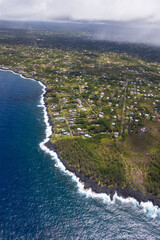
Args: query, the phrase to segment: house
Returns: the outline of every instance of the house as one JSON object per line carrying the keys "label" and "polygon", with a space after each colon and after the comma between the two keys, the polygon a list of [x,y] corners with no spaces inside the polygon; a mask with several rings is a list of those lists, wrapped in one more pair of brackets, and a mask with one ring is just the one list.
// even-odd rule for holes
{"label": "house", "polygon": [[119,136],[119,132],[114,132],[114,136],[117,138]]}
{"label": "house", "polygon": [[90,138],[92,137],[88,134],[84,134],[85,138]]}
{"label": "house", "polygon": [[148,131],[148,128],[146,127],[141,127],[139,130],[139,135],[142,135]]}
{"label": "house", "polygon": [[59,116],[61,114],[58,112],[54,112],[53,115],[55,116]]}

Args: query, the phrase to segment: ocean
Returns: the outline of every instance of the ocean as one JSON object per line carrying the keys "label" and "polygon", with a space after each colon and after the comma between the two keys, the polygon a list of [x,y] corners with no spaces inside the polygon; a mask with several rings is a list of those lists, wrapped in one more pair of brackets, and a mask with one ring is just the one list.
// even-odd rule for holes
{"label": "ocean", "polygon": [[97,195],[90,190],[84,191],[83,186],[74,175],[68,172],[61,163],[56,154],[50,151],[44,145],[51,133],[51,128],[49,125],[43,97],[45,91],[45,87],[37,81],[24,78],[10,71],[0,71],[0,239],[4,240],[17,239],[23,239],[27,240],[38,239],[42,240],[53,239],[73,239],[102,240],[117,239],[141,239],[145,240],[156,239],[160,239],[160,210],[149,203],[143,203],[139,205],[134,199],[129,199],[125,200],[115,195],[113,202],[107,195],[103,194]]}

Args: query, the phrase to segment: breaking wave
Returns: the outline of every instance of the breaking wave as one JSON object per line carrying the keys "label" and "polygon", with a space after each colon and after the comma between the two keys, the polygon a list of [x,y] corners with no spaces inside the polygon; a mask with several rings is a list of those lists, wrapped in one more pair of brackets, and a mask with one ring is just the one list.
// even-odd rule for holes
{"label": "breaking wave", "polygon": [[39,144],[41,149],[45,152],[50,155],[55,162],[55,167],[59,168],[60,170],[64,172],[68,175],[71,176],[72,180],[76,182],[77,184],[78,190],[81,194],[85,194],[86,197],[90,197],[96,199],[100,199],[103,203],[110,204],[114,204],[120,202],[126,204],[130,204],[143,210],[144,213],[148,216],[152,218],[160,217],[160,209],[158,206],[154,206],[152,202],[148,201],[149,202],[143,202],[139,203],[136,199],[130,197],[126,198],[119,196],[118,196],[116,192],[113,197],[113,200],[111,200],[110,196],[105,193],[97,193],[93,192],[91,188],[89,189],[85,189],[83,183],[81,183],[80,179],[73,173],[67,170],[63,164],[58,157],[57,153],[52,150],[49,149],[45,144],[49,141],[50,137],[52,134],[52,127],[49,122],[49,119],[44,99],[44,95],[46,91],[46,86],[39,81],[39,83],[42,87],[43,88],[43,92],[41,96],[40,103],[41,104],[37,106],[43,107],[44,117],[44,121],[46,125],[46,129],[45,132],[46,136],[44,140]]}

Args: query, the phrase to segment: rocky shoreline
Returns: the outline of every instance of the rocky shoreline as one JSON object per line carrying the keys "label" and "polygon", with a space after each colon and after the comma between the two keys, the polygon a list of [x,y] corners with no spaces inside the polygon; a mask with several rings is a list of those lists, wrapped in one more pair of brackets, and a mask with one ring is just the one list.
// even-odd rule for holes
{"label": "rocky shoreline", "polygon": [[[140,190],[136,190],[132,189],[128,184],[125,188],[121,188],[121,186],[113,187],[108,187],[107,185],[100,187],[95,180],[89,177],[83,176],[84,175],[80,172],[74,167],[70,167],[66,161],[60,158],[58,151],[51,141],[48,141],[48,142],[44,144],[51,150],[57,153],[58,157],[65,167],[68,170],[76,175],[84,185],[84,188],[87,189],[91,188],[95,193],[105,193],[108,195],[110,195],[111,199],[112,200],[115,193],[120,197],[126,198],[131,197],[137,200],[138,202],[139,203],[144,202],[148,202],[148,201],[152,202],[154,206],[156,206],[160,207],[160,199],[158,199],[154,196],[151,194],[146,194],[144,195]],[[43,83],[46,87],[46,91],[44,95],[44,100],[46,108],[47,113],[49,118],[49,123],[52,127],[53,130],[53,124],[50,117],[47,106],[46,101],[47,87],[45,83]]]}
{"label": "rocky shoreline", "polygon": [[[74,167],[70,167],[66,161],[62,159],[61,159],[55,146],[49,140],[48,142],[44,144],[51,150],[57,153],[58,157],[65,167],[65,168],[76,175],[84,185],[84,188],[87,189],[91,188],[95,193],[105,193],[108,195],[110,195],[111,199],[112,200],[115,193],[120,197],[126,198],[131,197],[137,200],[138,202],[139,203],[144,202],[148,202],[148,201],[152,202],[154,206],[156,206],[160,207],[160,199],[157,199],[154,195],[150,194],[146,194],[144,195],[141,191],[137,190],[137,191],[133,189],[128,185],[124,188],[121,188],[121,186],[113,187],[108,187],[107,185],[100,187],[95,180],[89,177],[83,176],[84,175],[80,172]],[[46,91],[44,95],[44,100],[46,108],[47,113],[48,115],[49,123],[52,127],[53,130],[53,124],[51,120],[47,106],[46,99],[47,89],[47,85],[43,82],[41,83],[46,86]],[[14,72],[20,74],[14,70],[5,68],[0,68],[3,70],[5,70],[14,71]],[[28,78],[28,77],[24,75],[26,74],[22,75],[26,78]],[[34,80],[38,81],[40,80],[35,79]]]}
{"label": "rocky shoreline", "polygon": [[102,187],[97,184],[95,180],[89,177],[86,177],[81,173],[74,167],[70,167],[65,160],[61,159],[56,148],[55,147],[49,140],[45,145],[51,150],[52,150],[57,153],[58,156],[61,161],[66,168],[68,170],[76,175],[84,185],[84,188],[87,189],[91,188],[94,192],[99,193],[106,193],[108,196],[109,194],[112,200],[115,193],[117,193],[117,195],[126,199],[126,198],[131,197],[137,200],[139,204],[140,203],[143,202],[147,202],[149,201],[153,203],[153,205],[160,207],[160,199],[158,199],[154,196],[152,194],[148,194],[144,195],[140,190],[136,191],[127,185],[126,187],[122,189],[120,186],[114,187],[108,187],[107,185],[103,186]]}

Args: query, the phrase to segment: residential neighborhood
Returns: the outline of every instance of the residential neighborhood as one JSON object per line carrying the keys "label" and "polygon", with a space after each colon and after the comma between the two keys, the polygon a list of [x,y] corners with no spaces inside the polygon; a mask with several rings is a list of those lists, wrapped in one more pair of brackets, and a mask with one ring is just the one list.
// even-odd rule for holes
{"label": "residential neighborhood", "polygon": [[[49,113],[54,124],[53,129],[54,137],[79,137],[86,138],[95,136],[97,134],[110,135],[117,138],[129,134],[138,133],[140,127],[145,127],[144,121],[160,121],[160,82],[160,69],[158,64],[154,63],[146,63],[140,59],[132,58],[126,54],[104,53],[93,52],[85,50],[80,52],[70,51],[64,53],[60,50],[56,49],[44,49],[34,48],[30,47],[22,50],[22,54],[19,58],[18,52],[21,50],[21,46],[15,50],[10,47],[1,46],[0,51],[3,56],[3,63],[5,60],[5,53],[7,58],[7,52],[11,51],[15,54],[9,54],[10,56],[8,64],[8,68],[15,68],[16,71],[28,77],[32,77],[45,83],[48,87],[47,91],[46,100],[48,104]],[[6,67],[1,62],[1,68]],[[18,63],[14,67],[14,61]]]}
{"label": "residential neighborhood", "polygon": [[[160,127],[160,63],[156,61],[158,52],[153,48],[147,52],[144,46],[126,44],[122,46],[116,43],[100,42],[89,39],[89,35],[84,32],[77,36],[76,33],[71,33],[46,31],[42,32],[38,30],[26,30],[27,33],[26,38],[21,38],[21,30],[18,30],[16,35],[8,33],[7,38],[3,31],[0,37],[0,68],[11,70],[28,78],[32,78],[43,83],[46,87],[45,99],[45,103],[52,128],[52,134],[50,137],[50,142],[54,147],[60,158],[67,163],[69,167],[73,167],[85,176],[90,177],[96,181],[100,187],[106,185],[111,187],[120,185],[122,188],[129,186],[144,193],[153,193],[160,198],[159,181],[157,175],[159,171]],[[16,39],[16,48],[13,39]]]}

